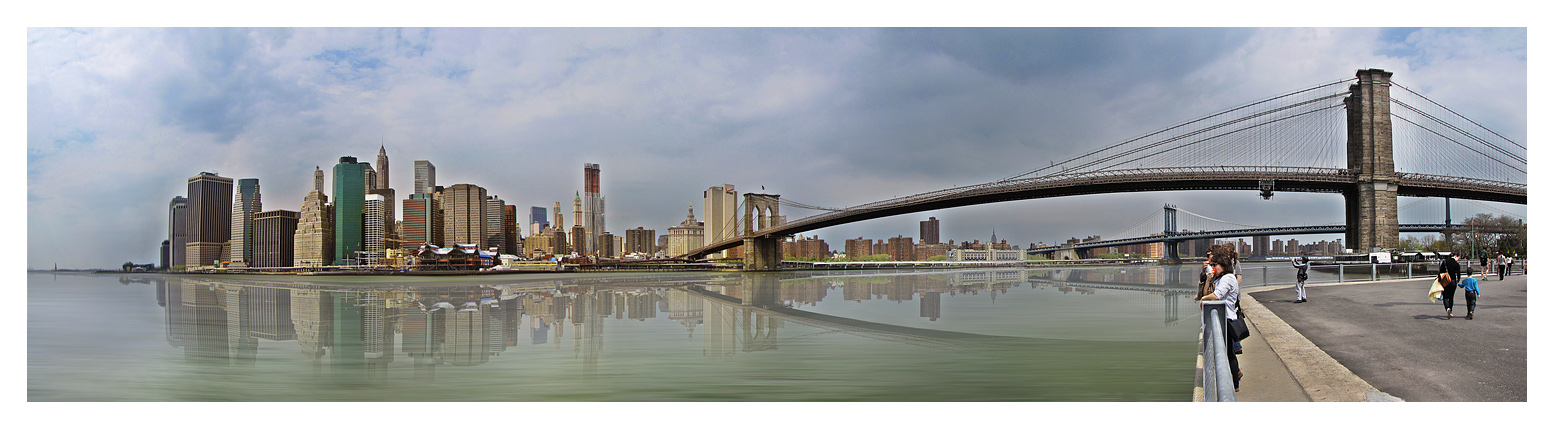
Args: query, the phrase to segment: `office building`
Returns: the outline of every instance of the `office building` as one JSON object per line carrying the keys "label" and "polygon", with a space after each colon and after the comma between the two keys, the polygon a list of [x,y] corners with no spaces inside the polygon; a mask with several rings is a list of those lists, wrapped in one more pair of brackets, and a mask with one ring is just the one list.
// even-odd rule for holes
{"label": "office building", "polygon": [[509,249],[505,248],[506,238],[506,229],[503,224],[505,201],[493,195],[488,195],[485,200],[485,220],[486,224],[484,229],[485,239],[484,244],[480,249],[497,248],[498,254],[509,253]]}
{"label": "office building", "polygon": [[636,227],[638,228],[626,230],[622,254],[640,253],[643,254],[652,254],[656,253],[656,230],[647,230],[642,227]]}
{"label": "office building", "polygon": [[457,184],[443,190],[439,204],[443,214],[443,232],[444,247],[450,247],[459,244],[475,245],[477,249],[484,250],[490,247],[487,242],[487,226],[486,189],[472,184]]}
{"label": "office building", "polygon": [[188,209],[186,233],[186,267],[191,269],[197,267],[218,265],[225,247],[231,239],[231,227],[233,180],[213,173],[204,172],[188,179]]}
{"label": "office building", "polygon": [[320,167],[316,165],[314,176],[314,185],[313,190],[323,193],[325,191],[324,186],[324,175]]}
{"label": "office building", "polygon": [[667,254],[671,257],[678,257],[704,246],[705,240],[705,223],[695,220],[693,207],[688,207],[688,216],[682,223],[668,228],[668,235]]}
{"label": "office building", "polygon": [[362,162],[363,168],[363,174],[364,192],[377,189],[377,183],[378,183],[376,171],[371,163]]}
{"label": "office building", "polygon": [[[738,236],[741,232],[742,226],[739,221],[740,213],[737,213],[738,195],[733,185],[725,183],[722,187],[714,186],[704,191],[704,211],[705,221],[704,242],[710,244]],[[735,257],[728,251],[723,251],[719,257]]]}
{"label": "office building", "polygon": [[[389,171],[389,161],[385,147],[380,145],[380,151],[376,160],[377,179],[375,189],[385,189],[390,188]],[[393,202],[393,199],[389,199],[388,202]]]}
{"label": "office building", "polygon": [[542,207],[535,206],[531,206],[529,221],[530,229],[529,234],[532,235],[539,234],[551,225],[547,218],[546,209]]}
{"label": "office building", "polygon": [[[385,228],[384,235],[384,239],[393,242],[398,242],[398,236],[395,227],[397,218],[395,207],[395,191],[391,188],[380,188],[367,191],[367,195],[378,195],[383,198],[384,204],[382,216]],[[392,244],[385,244],[385,249],[396,247]]]}
{"label": "office building", "polygon": [[[585,163],[584,165],[583,216],[581,223],[587,235],[589,245],[596,244],[598,236],[607,230],[605,223],[605,202],[600,189],[600,168],[599,164]],[[589,249],[591,253],[599,253],[593,249]]]}
{"label": "office building", "polygon": [[505,239],[502,248],[504,254],[518,255],[522,254],[521,246],[522,240],[520,231],[517,225],[518,219],[517,207],[514,205],[504,205],[502,212],[502,227]]}
{"label": "office building", "polygon": [[438,237],[441,231],[441,217],[433,194],[427,193],[415,193],[402,202],[404,220],[400,230],[401,249],[414,254],[423,244],[442,245]]}
{"label": "office building", "polygon": [[587,255],[593,253],[593,248],[596,243],[592,243],[588,236],[587,228],[582,225],[585,221],[583,210],[583,205],[580,193],[575,194],[573,209],[573,228],[570,229],[569,239],[573,246],[573,251],[580,255]]}
{"label": "office building", "polygon": [[250,266],[253,255],[253,243],[254,237],[253,222],[257,214],[262,211],[262,205],[258,178],[246,178],[237,180],[236,192],[233,197],[231,220],[231,266],[239,267]]}
{"label": "office building", "polygon": [[362,253],[354,256],[356,265],[377,265],[379,259],[385,256],[387,227],[385,213],[388,202],[382,194],[369,194],[364,196],[364,202],[363,233],[364,237]]}
{"label": "office building", "polygon": [[186,266],[187,224],[188,207],[186,198],[181,196],[175,196],[169,203],[169,261],[169,270],[174,266]]}
{"label": "office building", "polygon": [[364,240],[363,227],[365,198],[367,189],[366,181],[366,170],[370,165],[364,162],[357,162],[356,157],[342,156],[333,169],[333,190],[335,202],[333,212],[334,253],[333,259],[340,262],[357,259],[356,252],[363,251]]}
{"label": "office building", "polygon": [[618,257],[615,249],[619,248],[615,245],[617,237],[607,232],[598,233],[596,239],[597,243],[595,247],[597,256],[601,258],[614,258]]}
{"label": "office building", "polygon": [[258,267],[294,267],[295,247],[295,237],[300,217],[298,212],[286,210],[273,210],[256,213],[254,224],[254,242],[253,261],[249,266]]}
{"label": "office building", "polygon": [[304,201],[294,236],[294,266],[312,267],[333,265],[334,260],[333,207],[329,202],[328,196],[316,189],[306,195]]}
{"label": "office building", "polygon": [[922,244],[939,244],[940,235],[939,234],[940,229],[939,222],[935,217],[930,217],[930,219],[925,221],[920,221],[920,235],[922,239]]}
{"label": "office building", "polygon": [[436,185],[435,174],[435,166],[427,160],[416,160],[414,163],[414,180],[413,193],[417,194],[428,193],[433,193]]}

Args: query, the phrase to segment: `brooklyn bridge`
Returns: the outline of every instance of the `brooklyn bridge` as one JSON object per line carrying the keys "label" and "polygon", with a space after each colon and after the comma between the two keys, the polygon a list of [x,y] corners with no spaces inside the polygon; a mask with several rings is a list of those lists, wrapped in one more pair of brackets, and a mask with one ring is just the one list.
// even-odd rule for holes
{"label": "brooklyn bridge", "polygon": [[[821,228],[910,213],[999,202],[1094,194],[1195,190],[1256,190],[1266,199],[1279,192],[1338,193],[1345,199],[1345,218],[1341,226],[1326,226],[1322,232],[1343,232],[1347,246],[1362,251],[1397,247],[1400,232],[1440,230],[1434,226],[1399,225],[1398,197],[1429,197],[1527,204],[1527,146],[1503,136],[1393,80],[1393,73],[1378,69],[1364,69],[1349,78],[1289,92],[1182,123],[1019,174],[980,184],[938,190],[840,208],[822,207],[785,200],[774,194],[744,194],[741,235],[711,243],[679,257],[694,258],[743,245],[745,270],[760,271],[779,269],[782,260],[781,243],[785,237]],[[781,207],[819,210],[820,214],[778,224]],[[1164,235],[1176,233],[1167,223]]]}

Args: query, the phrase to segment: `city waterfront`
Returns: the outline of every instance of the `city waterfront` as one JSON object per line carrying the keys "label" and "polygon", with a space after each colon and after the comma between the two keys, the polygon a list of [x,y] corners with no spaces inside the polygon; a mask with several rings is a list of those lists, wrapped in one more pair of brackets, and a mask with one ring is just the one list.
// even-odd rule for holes
{"label": "city waterfront", "polygon": [[1193,297],[1196,265],[1062,268],[847,272],[546,274],[449,278],[142,275],[28,275],[28,398],[32,401],[1191,401],[1198,326]]}

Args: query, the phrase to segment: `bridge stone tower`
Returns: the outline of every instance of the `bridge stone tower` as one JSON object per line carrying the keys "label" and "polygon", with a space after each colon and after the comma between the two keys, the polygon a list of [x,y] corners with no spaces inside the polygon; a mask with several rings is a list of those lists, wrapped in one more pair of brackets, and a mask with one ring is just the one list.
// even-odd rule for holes
{"label": "bridge stone tower", "polygon": [[[1168,237],[1174,235],[1178,232],[1177,225],[1177,209],[1175,205],[1171,204],[1165,204],[1163,208],[1163,213],[1164,227],[1163,234]],[[1180,241],[1167,239],[1163,242],[1164,248],[1163,256],[1161,262],[1168,265],[1180,263],[1179,252],[1179,247]]]}
{"label": "bridge stone tower", "polygon": [[1344,99],[1347,115],[1347,168],[1356,175],[1356,186],[1344,193],[1346,204],[1346,244],[1358,252],[1365,252],[1377,248],[1396,248],[1398,243],[1397,194],[1399,182],[1394,168],[1392,130],[1390,110],[1390,77],[1394,74],[1378,69],[1367,69],[1357,71],[1358,82],[1350,86],[1351,94]]}
{"label": "bridge stone tower", "polygon": [[755,231],[775,226],[778,221],[780,196],[773,194],[761,194],[745,193],[744,227],[744,271],[772,271],[780,269],[782,258],[782,237],[765,236],[759,237],[753,235]]}

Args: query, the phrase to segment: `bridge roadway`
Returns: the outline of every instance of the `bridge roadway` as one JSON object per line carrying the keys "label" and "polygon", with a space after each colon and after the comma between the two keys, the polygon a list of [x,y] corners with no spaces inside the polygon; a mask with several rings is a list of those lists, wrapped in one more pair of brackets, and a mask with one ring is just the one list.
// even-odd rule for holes
{"label": "bridge roadway", "polygon": [[[1067,249],[1075,250],[1171,241],[1185,241],[1189,240],[1256,236],[1283,235],[1330,234],[1341,234],[1347,231],[1346,225],[1318,225],[1314,226],[1299,226],[1256,228],[1212,231],[1184,232],[1173,234],[1076,243]],[[1399,224],[1399,232],[1442,232],[1452,228],[1465,228],[1469,225],[1427,224]],[[1044,254],[1066,249],[1060,245],[1034,248],[1026,250],[1028,254]]]}
{"label": "bridge roadway", "polygon": [[[1194,190],[1266,190],[1276,192],[1344,193],[1353,190],[1360,176],[1354,170],[1333,168],[1245,166],[1204,166],[1131,169],[1065,173],[1025,179],[1001,181],[935,191],[855,206],[839,211],[817,215],[758,230],[745,237],[736,237],[711,243],[681,257],[697,257],[741,245],[746,237],[761,238],[782,237],[837,225],[910,213],[998,202],[1080,195],[1131,192]],[[1441,197],[1526,204],[1528,185],[1480,179],[1397,172],[1398,181],[1397,196],[1424,197]]]}

